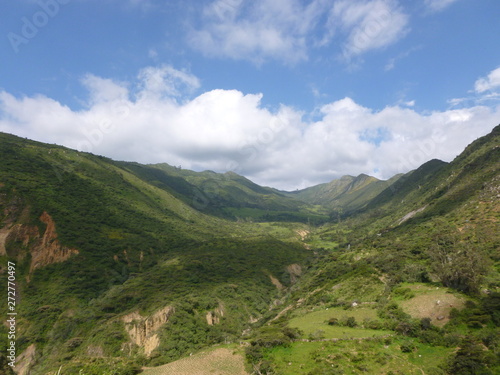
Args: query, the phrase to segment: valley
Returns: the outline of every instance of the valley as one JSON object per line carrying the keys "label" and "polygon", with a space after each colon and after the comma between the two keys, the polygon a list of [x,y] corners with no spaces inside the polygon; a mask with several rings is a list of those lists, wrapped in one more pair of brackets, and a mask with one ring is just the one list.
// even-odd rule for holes
{"label": "valley", "polygon": [[[235,173],[195,172],[164,164],[143,164],[120,161],[0,133],[0,290],[7,295],[8,261],[17,264],[17,375],[154,375],[173,374],[214,375],[275,374],[280,375],[395,374],[497,374],[500,370],[500,125],[489,134],[473,142],[451,163],[431,159],[413,171],[382,181],[366,175],[351,176],[291,193],[260,186]],[[0,373],[13,374],[7,358],[7,340],[0,340]],[[7,337],[7,325],[0,326],[0,337]]]}

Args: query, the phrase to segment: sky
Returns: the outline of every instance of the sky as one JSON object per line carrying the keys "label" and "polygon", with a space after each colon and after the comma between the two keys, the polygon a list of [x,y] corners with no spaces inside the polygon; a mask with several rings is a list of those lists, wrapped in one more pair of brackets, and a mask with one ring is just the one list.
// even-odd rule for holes
{"label": "sky", "polygon": [[3,0],[0,5],[0,131],[121,160],[149,163],[166,163],[193,170],[234,171],[259,184],[285,190],[295,190],[349,175],[368,174],[384,180],[409,171],[434,158],[449,162],[476,138],[488,134],[500,121],[500,1],[494,0],[50,0]]}

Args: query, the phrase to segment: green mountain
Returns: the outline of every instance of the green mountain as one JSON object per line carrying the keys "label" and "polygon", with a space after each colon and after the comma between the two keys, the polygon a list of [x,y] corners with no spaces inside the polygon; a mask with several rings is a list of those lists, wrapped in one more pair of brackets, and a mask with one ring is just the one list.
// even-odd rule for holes
{"label": "green mountain", "polygon": [[[47,373],[64,364],[65,373],[78,373],[87,357],[106,358],[101,366],[110,366],[126,352],[131,362],[127,366],[136,367],[146,358],[153,364],[175,359],[207,345],[236,339],[251,321],[262,319],[281,288],[289,286],[297,271],[307,263],[310,255],[299,242],[296,230],[302,224],[292,224],[240,223],[209,216],[186,203],[188,192],[181,196],[178,190],[161,184],[169,180],[161,169],[116,162],[106,158],[0,134],[0,205],[0,244],[2,287],[7,285],[7,259],[16,263],[18,330],[17,353],[32,353],[23,363],[33,367],[32,373]],[[238,178],[231,176],[229,183],[236,187]],[[152,173],[156,173],[155,182],[150,184]],[[178,185],[190,186],[187,180]],[[163,329],[167,320],[172,323]]]}
{"label": "green mountain", "polygon": [[121,162],[120,166],[153,185],[169,192],[181,201],[202,212],[212,215],[232,220],[308,222],[320,223],[328,219],[327,212],[313,205],[293,199],[285,194],[274,189],[260,186],[245,178],[233,172],[221,174],[210,171],[196,172],[171,166],[167,164],[145,165]]}
{"label": "green mountain", "polygon": [[328,183],[316,185],[302,190],[290,193],[289,194],[299,200],[312,204],[326,207],[331,211],[335,211],[347,213],[361,210],[372,200],[379,195],[382,191],[391,186],[398,180],[401,175],[397,175],[386,181],[382,181],[365,174],[362,174],[356,177],[350,176],[344,176],[338,180],[334,180]]}
{"label": "green mountain", "polygon": [[[260,186],[234,173],[195,172],[164,164],[151,165],[123,162],[0,133],[0,290],[7,297],[9,282],[15,279],[15,297],[8,306],[16,313],[13,332],[8,323],[0,327],[0,336],[15,335],[16,373],[37,375],[96,374],[134,374],[149,366],[144,374],[183,374],[206,369],[204,373],[241,374],[243,363],[248,374],[492,374],[500,372],[500,233],[499,229],[500,125],[492,133],[473,142],[451,163],[432,160],[414,171],[383,181],[364,175],[344,178],[297,192],[286,193]],[[9,342],[0,340],[0,371],[10,371]]]}

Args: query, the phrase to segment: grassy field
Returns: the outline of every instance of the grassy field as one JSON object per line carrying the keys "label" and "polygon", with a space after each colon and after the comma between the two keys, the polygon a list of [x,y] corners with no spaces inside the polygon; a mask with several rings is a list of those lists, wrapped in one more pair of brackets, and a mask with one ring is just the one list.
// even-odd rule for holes
{"label": "grassy field", "polygon": [[334,374],[377,374],[412,375],[432,374],[436,372],[439,365],[443,364],[450,350],[417,344],[415,350],[410,353],[403,353],[400,348],[400,343],[396,341],[387,344],[375,341],[354,341],[326,342],[298,342],[286,348],[281,347],[275,349],[269,354],[269,358],[276,366],[276,373],[281,375]]}
{"label": "grassy field", "polygon": [[465,303],[465,298],[456,292],[452,293],[448,288],[431,286],[419,283],[412,284],[403,284],[402,287],[409,288],[412,292],[414,297],[400,303],[401,308],[407,313],[416,318],[431,318],[432,325],[443,326],[449,321],[449,314],[452,308],[462,309]]}
{"label": "grassy field", "polygon": [[140,374],[145,375],[249,375],[245,370],[243,355],[236,348],[220,347],[215,349],[198,353],[186,358],[181,359],[165,365],[153,368],[146,369]]}
{"label": "grassy field", "polygon": [[[299,329],[303,331],[305,337],[312,337],[320,339],[349,338],[365,338],[388,335],[392,333],[391,331],[381,330],[366,329],[362,327],[363,323],[367,320],[379,320],[374,309],[362,307],[347,310],[340,308],[332,308],[319,310],[305,313],[302,315],[292,318],[289,323],[290,327]],[[329,319],[334,318],[341,320],[350,317],[354,317],[358,327],[352,327],[333,325],[328,324]]]}

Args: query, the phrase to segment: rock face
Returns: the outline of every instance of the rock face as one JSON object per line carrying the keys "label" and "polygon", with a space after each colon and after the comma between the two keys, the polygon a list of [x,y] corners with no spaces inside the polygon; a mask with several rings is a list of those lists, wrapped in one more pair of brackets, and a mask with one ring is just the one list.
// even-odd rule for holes
{"label": "rock face", "polygon": [[54,222],[48,213],[44,212],[39,219],[47,226],[45,231],[38,246],[34,246],[31,252],[32,259],[31,266],[31,271],[38,268],[54,263],[63,262],[70,258],[71,256],[79,253],[78,250],[69,248],[61,245],[57,239],[57,234]]}
{"label": "rock face", "polygon": [[206,317],[207,323],[212,326],[217,324],[220,322],[220,318],[224,316],[225,312],[224,305],[220,302],[219,301],[219,306],[213,311],[211,311],[207,312]]}
{"label": "rock face", "polygon": [[174,312],[174,307],[167,306],[148,317],[141,316],[138,312],[134,312],[123,317],[122,319],[125,324],[125,328],[129,335],[132,343],[140,347],[144,348],[145,355],[149,357],[154,350],[159,346],[160,342],[158,335],[158,332],[163,325],[166,324]]}
{"label": "rock face", "polygon": [[[79,254],[78,250],[63,246],[58,242],[55,222],[47,212],[43,212],[39,219],[46,227],[44,233],[40,234],[39,229],[35,226],[31,226],[23,224],[7,224],[4,228],[0,229],[0,255],[7,255],[7,245],[10,243],[16,243],[30,252],[31,256],[30,273],[37,269],[51,264],[65,261],[73,255]],[[8,255],[24,258],[25,254],[21,251]]]}
{"label": "rock face", "polygon": [[16,361],[16,365],[14,369],[17,375],[29,375],[30,369],[33,364],[35,360],[36,348],[35,344],[32,344],[22,353],[17,357]]}
{"label": "rock face", "polygon": [[295,284],[300,276],[302,275],[302,269],[300,265],[298,264],[292,264],[287,267],[287,272],[288,272],[290,276],[290,280],[292,284]]}

